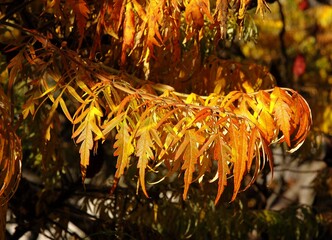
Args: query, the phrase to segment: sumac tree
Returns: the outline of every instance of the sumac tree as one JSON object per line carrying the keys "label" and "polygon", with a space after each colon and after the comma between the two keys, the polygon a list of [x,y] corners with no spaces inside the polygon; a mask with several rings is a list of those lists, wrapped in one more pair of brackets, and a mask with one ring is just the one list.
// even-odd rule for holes
{"label": "sumac tree", "polygon": [[[0,26],[7,39],[1,39],[1,55],[6,56],[5,77],[1,79],[0,98],[0,121],[1,205],[6,203],[19,183],[21,152],[21,142],[34,142],[32,146],[23,149],[43,171],[56,173],[52,181],[43,184],[56,185],[57,176],[68,173],[62,169],[70,161],[61,157],[61,135],[70,128],[62,126],[69,123],[72,127],[70,137],[78,147],[81,175],[83,183],[95,152],[106,144],[113,148],[116,161],[113,185],[109,190],[113,193],[119,180],[133,165],[137,170],[137,185],[148,198],[147,180],[166,179],[179,174],[183,183],[183,199],[188,198],[188,191],[192,182],[217,181],[215,200],[216,205],[232,177],[232,194],[229,200],[234,200],[240,190],[251,186],[266,164],[273,168],[270,144],[285,142],[292,152],[298,149],[306,138],[311,125],[311,112],[305,99],[292,89],[276,87],[274,78],[265,67],[255,64],[220,58],[227,49],[222,46],[239,40],[245,41],[254,39],[257,34],[255,24],[247,10],[251,1],[165,0],[142,1],[138,0],[90,1],[85,0],[24,1],[16,6],[17,0],[0,5]],[[270,8],[265,0],[257,0],[256,12],[263,15]],[[251,177],[244,182],[247,173]]]}

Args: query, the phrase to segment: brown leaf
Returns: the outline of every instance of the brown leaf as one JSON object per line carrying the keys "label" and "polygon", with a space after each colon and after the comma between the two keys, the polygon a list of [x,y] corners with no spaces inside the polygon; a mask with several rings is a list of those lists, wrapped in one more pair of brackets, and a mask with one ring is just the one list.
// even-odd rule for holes
{"label": "brown leaf", "polygon": [[123,41],[122,46],[121,61],[121,65],[124,65],[126,61],[127,51],[128,49],[132,49],[134,45],[134,38],[136,29],[135,28],[135,18],[134,13],[131,2],[128,2],[126,5],[126,10],[124,22],[123,27]]}
{"label": "brown leaf", "polygon": [[67,4],[69,4],[73,10],[77,24],[77,27],[79,35],[80,35],[79,40],[79,47],[78,47],[79,49],[82,43],[85,31],[85,26],[86,28],[87,21],[90,11],[85,1],[86,0],[67,0]]}

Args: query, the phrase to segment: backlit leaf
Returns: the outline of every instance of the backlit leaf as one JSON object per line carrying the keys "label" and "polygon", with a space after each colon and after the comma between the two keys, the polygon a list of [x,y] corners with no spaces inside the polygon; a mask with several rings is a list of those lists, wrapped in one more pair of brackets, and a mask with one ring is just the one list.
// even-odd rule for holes
{"label": "backlit leaf", "polygon": [[[233,192],[232,201],[234,200],[240,188],[243,177],[244,174],[247,169],[248,151],[248,133],[246,129],[247,128],[245,123],[243,123],[239,122],[240,126],[237,125],[239,124],[233,121],[231,126],[230,127],[230,144],[232,148],[232,158],[231,160],[233,163],[234,188]],[[237,127],[233,126],[235,125],[239,126]]]}
{"label": "backlit leaf", "polygon": [[[191,129],[187,131],[186,130],[183,143],[179,146],[183,148],[184,148],[183,156],[182,157],[184,161],[182,165],[181,170],[185,170],[184,179],[185,186],[184,188],[183,199],[187,199],[187,193],[190,185],[192,181],[192,175],[194,171],[195,173],[195,167],[197,163],[199,148],[198,150],[199,145],[203,144],[204,142],[204,137],[198,133]],[[177,154],[175,159],[180,156]]]}
{"label": "backlit leaf", "polygon": [[154,146],[153,138],[150,133],[153,128],[154,128],[155,124],[150,117],[148,117],[142,122],[140,130],[137,134],[138,138],[135,151],[138,158],[138,162],[137,166],[139,169],[139,175],[140,183],[142,187],[142,189],[145,195],[148,196],[145,185],[145,173],[149,160],[153,160],[154,159],[154,155],[153,151],[155,147]]}
{"label": "backlit leaf", "polygon": [[224,189],[227,185],[227,176],[231,173],[228,165],[229,165],[231,158],[230,153],[228,149],[228,147],[222,137],[221,134],[218,134],[215,143],[213,156],[216,161],[217,161],[218,165],[218,171],[217,169],[218,177],[218,190],[217,195],[215,200],[215,204],[219,201],[220,197],[224,190]]}
{"label": "backlit leaf", "polygon": [[114,144],[114,148],[116,149],[113,155],[118,157],[116,166],[117,170],[115,174],[115,178],[120,178],[124,173],[124,169],[128,167],[131,155],[134,153],[134,146],[133,146],[131,137],[129,133],[129,128],[126,120],[125,120],[119,124],[119,129],[117,134],[115,138],[117,140]]}

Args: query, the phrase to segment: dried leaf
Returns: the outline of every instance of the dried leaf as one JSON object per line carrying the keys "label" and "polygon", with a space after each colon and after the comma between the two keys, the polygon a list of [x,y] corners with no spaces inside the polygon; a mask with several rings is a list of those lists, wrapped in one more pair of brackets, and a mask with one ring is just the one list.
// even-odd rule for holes
{"label": "dried leaf", "polygon": [[82,43],[85,31],[85,26],[86,28],[87,21],[90,11],[85,1],[86,0],[67,0],[67,4],[69,4],[71,8],[72,8],[74,13],[77,26],[77,29],[80,37],[79,38],[79,43],[78,47],[79,49]]}
{"label": "dried leaf", "polygon": [[124,65],[126,61],[127,49],[132,49],[134,45],[134,40],[136,28],[135,25],[135,18],[133,9],[131,1],[126,4],[126,12],[123,27],[123,40],[122,47],[121,60],[121,64]]}

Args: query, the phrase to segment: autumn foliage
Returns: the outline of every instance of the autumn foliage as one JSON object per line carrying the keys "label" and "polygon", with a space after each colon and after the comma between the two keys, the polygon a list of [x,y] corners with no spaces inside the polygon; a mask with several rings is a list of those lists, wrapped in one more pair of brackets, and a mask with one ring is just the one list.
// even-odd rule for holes
{"label": "autumn foliage", "polygon": [[[54,161],[56,149],[52,142],[56,136],[59,115],[64,115],[72,125],[72,138],[79,148],[81,170],[83,182],[92,155],[101,144],[109,144],[110,138],[117,158],[114,186],[131,164],[137,166],[138,184],[147,197],[149,194],[146,177],[148,173],[153,175],[162,169],[168,169],[162,179],[178,174],[182,174],[184,186],[183,199],[187,197],[190,184],[195,181],[218,181],[218,192],[215,200],[216,204],[232,176],[233,194],[231,200],[235,199],[239,191],[250,186],[267,163],[272,170],[273,164],[270,144],[286,142],[291,151],[298,149],[306,138],[311,125],[311,112],[305,100],[295,90],[276,87],[274,79],[267,69],[258,65],[218,59],[217,54],[218,42],[233,38],[250,39],[254,33],[250,30],[251,21],[246,12],[250,1],[198,0],[100,1],[71,0],[67,1],[54,0],[45,2],[41,15],[46,21],[55,21],[56,25],[49,28],[41,26],[35,29],[24,27],[20,29],[23,34],[21,42],[5,49],[16,53],[8,66],[9,74],[7,92],[13,95],[16,86],[26,85],[24,104],[19,113],[23,121],[41,120],[38,149],[43,153],[42,162]],[[4,180],[0,190],[1,202],[8,199],[17,184],[19,152],[19,141],[14,132],[8,100],[4,100],[6,94],[0,89],[0,110],[7,113],[1,114],[0,137],[0,158],[2,169],[0,179]],[[269,8],[265,0],[258,0],[256,11],[262,14]],[[247,173],[251,175],[251,181],[242,182]],[[67,27],[68,21],[74,21],[72,27]],[[12,153],[6,151],[10,146]],[[108,48],[103,45],[106,40]]]}

